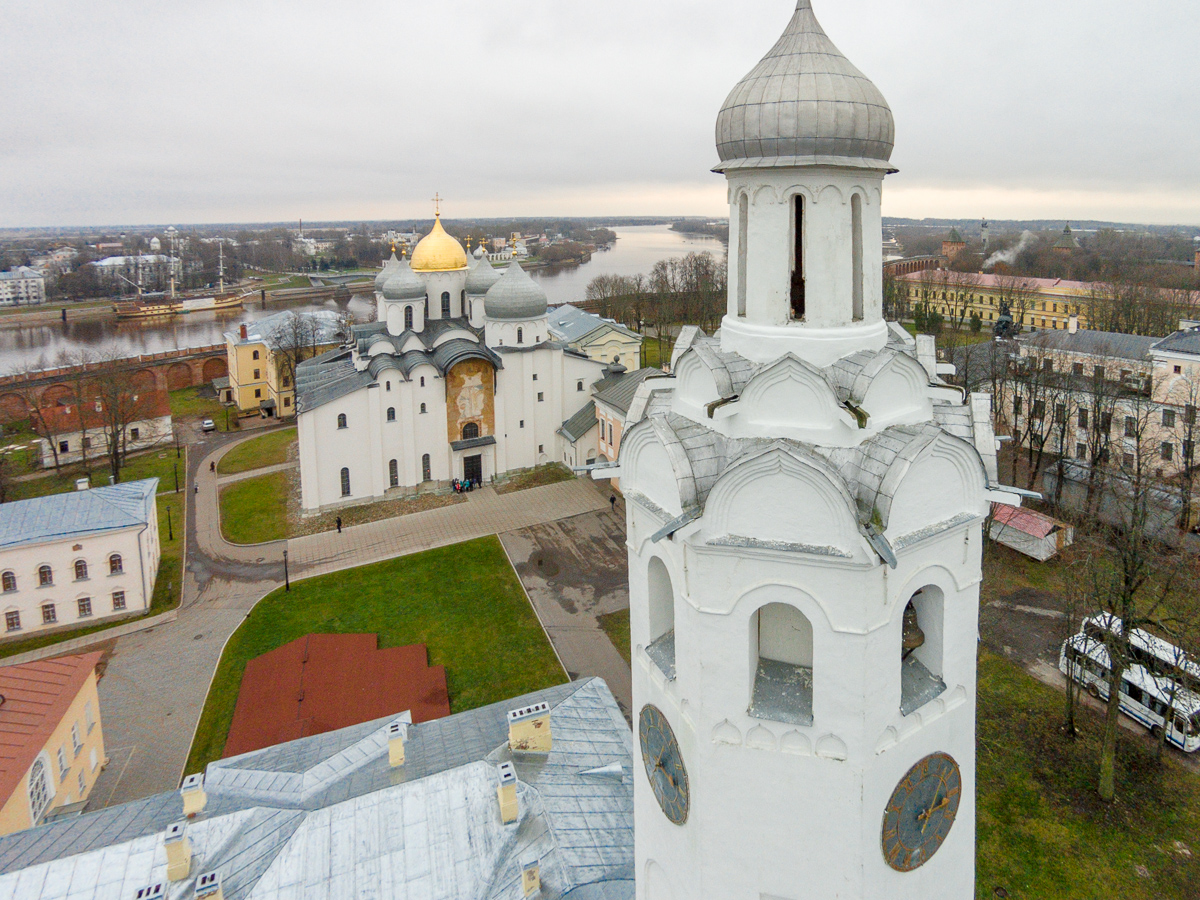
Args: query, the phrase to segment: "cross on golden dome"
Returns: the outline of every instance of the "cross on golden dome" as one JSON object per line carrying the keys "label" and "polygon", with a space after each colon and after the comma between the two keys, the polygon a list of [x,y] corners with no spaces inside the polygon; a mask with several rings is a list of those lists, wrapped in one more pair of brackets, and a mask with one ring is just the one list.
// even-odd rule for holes
{"label": "cross on golden dome", "polygon": [[436,203],[435,204],[435,217],[440,216],[440,205],[442,198],[440,198],[440,193],[435,192],[435,196],[432,202]]}

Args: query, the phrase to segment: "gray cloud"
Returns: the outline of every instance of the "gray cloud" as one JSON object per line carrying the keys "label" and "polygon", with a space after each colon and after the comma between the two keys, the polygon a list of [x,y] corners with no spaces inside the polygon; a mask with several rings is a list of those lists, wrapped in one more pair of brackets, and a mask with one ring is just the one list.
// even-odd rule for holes
{"label": "gray cloud", "polygon": [[[611,0],[603,4],[533,1],[512,7],[456,2],[241,2],[92,4],[53,0],[7,4],[0,104],[0,225],[226,221],[424,216],[435,189],[448,198],[447,215],[722,213],[724,192],[714,165],[713,123],[726,93],[772,44],[792,12],[789,0],[752,0],[740,8],[715,0]],[[835,43],[879,85],[895,111],[898,128],[887,213],[924,215],[963,209],[994,216],[1021,214],[1200,222],[1195,160],[1200,157],[1200,75],[1192,61],[1200,26],[1176,1],[1128,2],[967,4],[945,0],[817,0],[816,11]]]}

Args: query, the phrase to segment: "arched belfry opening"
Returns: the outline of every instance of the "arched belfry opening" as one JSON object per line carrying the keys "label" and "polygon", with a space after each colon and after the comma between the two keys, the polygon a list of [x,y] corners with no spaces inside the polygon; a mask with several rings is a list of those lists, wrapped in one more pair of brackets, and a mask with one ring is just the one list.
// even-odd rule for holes
{"label": "arched belfry opening", "polygon": [[795,320],[803,320],[806,314],[805,277],[805,198],[798,194],[792,198],[792,226],[791,233],[792,239],[791,255],[792,259],[790,293],[791,318]]}
{"label": "arched belfry opening", "polygon": [[813,724],[813,678],[814,664],[812,624],[797,607],[782,603],[770,603],[753,614],[750,625],[751,659],[753,670],[753,682],[748,712],[752,717],[806,726]]}
{"label": "arched belfry opening", "polygon": [[649,643],[646,649],[647,654],[669,679],[675,679],[675,625],[674,592],[670,575],[661,559],[653,557],[648,565],[648,581]]}
{"label": "arched belfry opening", "polygon": [[864,319],[864,265],[863,261],[864,247],[862,197],[856,192],[851,199],[852,263],[852,313],[853,321],[860,322]]}
{"label": "arched belfry opening", "polygon": [[943,677],[944,593],[936,586],[926,586],[913,594],[906,605],[903,615],[901,645],[901,711],[903,715],[909,715],[944,692],[946,688]]}
{"label": "arched belfry opening", "polygon": [[737,315],[744,318],[747,314],[747,272],[749,201],[748,196],[743,192],[738,199],[737,264],[736,274],[737,280]]}

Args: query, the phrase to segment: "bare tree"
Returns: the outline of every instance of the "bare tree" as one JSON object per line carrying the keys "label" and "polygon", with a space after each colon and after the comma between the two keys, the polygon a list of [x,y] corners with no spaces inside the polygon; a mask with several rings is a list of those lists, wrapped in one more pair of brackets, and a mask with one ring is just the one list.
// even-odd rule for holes
{"label": "bare tree", "polygon": [[60,359],[67,369],[63,379],[72,389],[76,424],[80,437],[81,464],[85,472],[89,472],[89,452],[91,448],[91,438],[89,434],[89,416],[87,411],[92,392],[91,377],[91,369],[97,358],[90,350],[81,349],[60,354]]}
{"label": "bare tree", "polygon": [[58,426],[59,417],[53,415],[42,403],[40,389],[30,382],[39,374],[31,367],[22,367],[11,371],[15,381],[10,389],[18,396],[28,414],[31,429],[45,439],[50,447],[54,461],[55,470],[59,471],[61,467],[59,444],[61,430]]}
{"label": "bare tree", "polygon": [[300,314],[289,311],[275,327],[268,339],[273,359],[272,363],[276,368],[276,376],[285,388],[295,384],[296,369],[299,363],[315,355],[321,339],[321,324],[310,314]]}
{"label": "bare tree", "polygon": [[90,383],[93,399],[88,401],[92,405],[101,424],[99,430],[103,437],[109,472],[114,483],[120,482],[133,426],[137,423],[157,418],[154,394],[140,391],[128,380],[119,351],[108,351],[94,366]]}

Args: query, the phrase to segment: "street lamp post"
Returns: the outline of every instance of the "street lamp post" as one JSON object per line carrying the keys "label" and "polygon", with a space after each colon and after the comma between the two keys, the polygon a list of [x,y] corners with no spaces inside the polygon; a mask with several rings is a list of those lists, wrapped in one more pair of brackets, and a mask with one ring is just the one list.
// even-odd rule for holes
{"label": "street lamp post", "polygon": [[283,551],[283,558],[285,574],[285,591],[290,591],[290,582],[288,568],[288,552],[285,548]]}
{"label": "street lamp post", "polygon": [[174,481],[175,489],[175,493],[179,492],[178,465],[177,461],[173,465]]}

